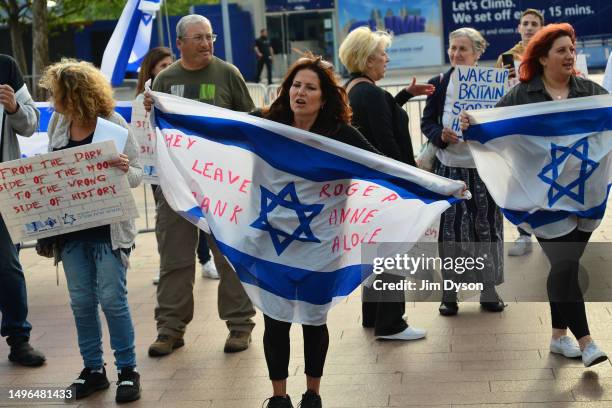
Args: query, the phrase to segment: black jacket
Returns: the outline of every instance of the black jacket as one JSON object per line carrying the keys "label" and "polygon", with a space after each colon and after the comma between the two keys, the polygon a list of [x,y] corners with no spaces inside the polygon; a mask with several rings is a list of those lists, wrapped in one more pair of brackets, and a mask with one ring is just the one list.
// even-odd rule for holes
{"label": "black jacket", "polygon": [[434,85],[436,89],[432,95],[427,97],[426,103],[421,120],[421,130],[432,144],[440,148],[445,148],[449,145],[442,141],[441,137],[443,128],[442,121],[447,90],[451,75],[454,69],[452,68],[442,75],[438,75],[430,79],[427,83]]}
{"label": "black jacket", "polygon": [[[545,89],[541,76],[538,75],[530,81],[526,83],[521,83],[512,88],[496,105],[496,107],[512,106],[539,102],[552,101],[552,98]],[[607,90],[601,86],[590,80],[572,76],[569,83],[569,91],[568,98],[576,98],[596,95],[607,94]]]}
{"label": "black jacket", "polygon": [[[388,92],[370,82],[362,82],[354,86],[348,95],[353,114],[352,123],[375,148],[382,154],[402,162],[415,166],[414,156],[408,124],[408,114],[400,107],[414,96],[403,89],[395,98]],[[352,80],[363,76],[359,74],[352,74],[345,87],[349,85]]]}

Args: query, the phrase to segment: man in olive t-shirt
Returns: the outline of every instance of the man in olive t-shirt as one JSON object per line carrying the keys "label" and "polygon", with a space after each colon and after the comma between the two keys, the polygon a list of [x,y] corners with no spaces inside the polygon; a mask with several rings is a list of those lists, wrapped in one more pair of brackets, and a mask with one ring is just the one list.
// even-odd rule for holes
{"label": "man in olive t-shirt", "polygon": [[[157,306],[155,310],[155,318],[157,322],[158,337],[149,349],[149,356],[160,356],[170,354],[175,349],[184,345],[183,337],[187,324],[192,320],[194,308],[193,289],[195,273],[195,253],[198,242],[198,228],[174,212],[164,198],[160,187],[156,190],[157,206],[156,232],[160,257],[160,279],[157,288]],[[181,58],[156,76],[152,89],[238,111],[251,111],[254,106],[242,76],[237,68],[213,55],[215,36],[208,18],[198,15],[189,15],[182,18],[177,25],[177,46],[181,53]],[[220,278],[218,290],[218,309],[220,318],[227,321],[229,332],[224,348],[224,352],[236,352],[247,349],[251,339],[250,334],[254,326],[252,318],[255,314],[253,306],[236,274],[219,250],[211,237],[206,235]],[[152,98],[147,95],[144,102],[147,111],[151,108]]]}

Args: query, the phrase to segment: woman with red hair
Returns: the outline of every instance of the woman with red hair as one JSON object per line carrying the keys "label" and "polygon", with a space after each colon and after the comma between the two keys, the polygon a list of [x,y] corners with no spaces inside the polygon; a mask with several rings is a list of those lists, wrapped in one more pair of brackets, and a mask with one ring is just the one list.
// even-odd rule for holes
{"label": "woman with red hair", "polygon": [[[583,299],[578,280],[578,273],[580,261],[592,233],[601,221],[577,217],[575,230],[560,236],[541,227],[534,233],[551,265],[547,285],[552,321],[552,335],[550,351],[571,358],[581,357],[585,366],[589,367],[607,360],[606,354],[598,348],[590,335]],[[499,101],[497,107],[509,106],[549,101],[558,101],[608,93],[605,89],[592,81],[576,76],[575,64],[576,52],[575,46],[576,38],[573,27],[566,23],[548,25],[535,34],[527,46],[519,71],[521,82]],[[469,119],[462,114],[461,126],[464,131],[469,125]],[[567,334],[568,327],[578,341],[578,346]],[[542,235],[555,238],[544,238],[537,235]]]}

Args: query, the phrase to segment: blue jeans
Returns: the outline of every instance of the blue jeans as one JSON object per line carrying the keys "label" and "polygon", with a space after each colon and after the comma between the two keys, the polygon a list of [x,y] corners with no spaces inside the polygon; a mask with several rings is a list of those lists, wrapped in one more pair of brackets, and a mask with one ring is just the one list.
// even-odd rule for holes
{"label": "blue jeans", "polygon": [[0,312],[2,316],[0,331],[0,336],[7,337],[10,344],[10,337],[24,337],[29,339],[32,326],[26,319],[28,314],[26,284],[23,271],[18,256],[18,248],[13,244],[5,224],[0,214]]}
{"label": "blue jeans", "polygon": [[107,321],[110,335],[110,344],[114,352],[116,368],[134,367],[136,363],[134,330],[127,299],[126,276],[126,268],[121,259],[121,252],[112,250],[110,243],[67,241],[62,251],[62,259],[77,330],[79,347],[84,362],[84,366],[95,369],[103,366],[102,332],[98,307],[100,305]]}

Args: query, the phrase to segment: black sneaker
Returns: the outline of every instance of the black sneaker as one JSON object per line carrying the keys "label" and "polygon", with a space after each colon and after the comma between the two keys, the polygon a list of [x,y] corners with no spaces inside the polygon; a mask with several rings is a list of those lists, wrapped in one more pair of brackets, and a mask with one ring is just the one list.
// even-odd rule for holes
{"label": "black sneaker", "polygon": [[81,372],[79,376],[68,388],[70,399],[80,399],[88,396],[97,391],[107,389],[110,385],[106,376],[105,368],[102,366],[102,373],[96,372],[92,372],[92,369],[86,367]]}
{"label": "black sneaker", "polygon": [[117,390],[116,395],[116,402],[119,403],[134,401],[140,399],[140,374],[132,367],[128,367],[126,368],[122,368],[118,374]]}
{"label": "black sneaker", "polygon": [[322,408],[322,401],[320,396],[311,390],[307,390],[302,396],[302,400],[298,406],[298,408]]}
{"label": "black sneaker", "polygon": [[23,366],[32,367],[37,367],[43,365],[46,359],[44,355],[39,351],[35,350],[29,343],[29,339],[26,337],[9,337],[6,342],[10,345],[10,352],[8,359],[12,362]]}
{"label": "black sneaker", "polygon": [[267,403],[264,408],[293,408],[293,406],[290,398],[288,394],[284,397],[280,396],[275,396],[268,399],[264,401],[264,405],[267,401]]}

